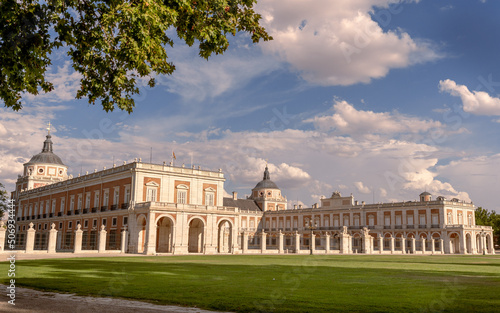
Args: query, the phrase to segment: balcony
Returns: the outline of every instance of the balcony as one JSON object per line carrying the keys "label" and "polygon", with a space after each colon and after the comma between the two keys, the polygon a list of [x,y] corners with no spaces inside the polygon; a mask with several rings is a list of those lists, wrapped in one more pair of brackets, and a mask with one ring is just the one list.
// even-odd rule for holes
{"label": "balcony", "polygon": [[61,217],[62,216],[62,212],[58,212],[58,215],[56,216]]}
{"label": "balcony", "polygon": [[41,215],[39,215],[41,214],[37,215],[36,219],[37,217],[37,219],[41,219]]}
{"label": "balcony", "polygon": [[54,215],[54,213],[49,213],[49,218],[52,218]]}
{"label": "balcony", "polygon": [[395,229],[402,229],[402,225],[397,225],[396,224]]}
{"label": "balcony", "polygon": [[79,215],[80,214],[80,210],[75,210],[75,215]]}
{"label": "balcony", "polygon": [[360,229],[363,227],[361,226],[349,226],[350,229]]}
{"label": "balcony", "polygon": [[88,213],[89,209],[88,208],[84,208],[82,214],[84,214]]}
{"label": "balcony", "polygon": [[25,219],[24,215],[22,218],[21,216],[21,220],[24,221]]}
{"label": "balcony", "polygon": [[407,225],[407,229],[413,229],[414,227],[414,225]]}
{"label": "balcony", "polygon": [[393,228],[389,225],[386,225],[385,224],[384,229],[390,229]]}
{"label": "balcony", "polygon": [[125,203],[121,204],[121,209],[128,209],[129,206],[128,203]]}
{"label": "balcony", "polygon": [[17,217],[17,221],[20,221],[20,217]]}
{"label": "balcony", "polygon": [[30,216],[28,216],[27,215],[26,220],[30,220]]}
{"label": "balcony", "polygon": [[440,224],[431,224],[431,228],[440,228],[439,225]]}
{"label": "balcony", "polygon": [[118,207],[118,206],[119,205],[115,204],[111,206],[110,209],[112,211],[116,210]]}
{"label": "balcony", "polygon": [[32,215],[31,218],[33,221],[35,219],[35,215]]}
{"label": "balcony", "polygon": [[47,214],[43,214],[43,218],[47,218]]}
{"label": "balcony", "polygon": [[101,206],[101,212],[105,212],[107,210],[107,206]]}
{"label": "balcony", "polygon": [[97,207],[93,207],[91,210],[91,213],[96,213],[98,209]]}
{"label": "balcony", "polygon": [[419,226],[420,229],[424,229],[428,226],[424,225],[419,225]]}
{"label": "balcony", "polygon": [[72,215],[72,211],[68,211],[67,214],[68,216]]}

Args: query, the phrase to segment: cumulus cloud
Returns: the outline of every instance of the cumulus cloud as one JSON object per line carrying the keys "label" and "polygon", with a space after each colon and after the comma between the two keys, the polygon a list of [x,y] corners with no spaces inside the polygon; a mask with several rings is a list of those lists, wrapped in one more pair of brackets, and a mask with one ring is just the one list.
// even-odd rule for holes
{"label": "cumulus cloud", "polygon": [[439,87],[441,92],[447,92],[453,96],[460,97],[462,102],[464,111],[470,113],[477,115],[500,115],[500,98],[491,96],[487,93],[482,91],[471,91],[464,85],[458,85],[455,81],[448,79],[439,81]]}
{"label": "cumulus cloud", "polygon": [[55,89],[48,93],[41,93],[37,95],[25,94],[24,98],[29,101],[40,102],[60,102],[73,100],[76,96],[77,91],[80,87],[81,74],[71,69],[71,63],[67,61],[61,66],[57,66],[57,68],[51,67],[46,77],[49,82],[53,83]]}
{"label": "cumulus cloud", "polygon": [[364,185],[363,182],[354,182],[354,185],[358,191],[359,192],[364,194],[368,194],[372,192],[370,188]]}
{"label": "cumulus cloud", "polygon": [[[384,31],[381,26],[388,26],[394,14],[398,14],[403,8],[399,0],[361,0],[357,1],[345,0],[338,1],[320,0],[292,0],[288,1],[272,0],[261,0],[257,6],[257,11],[263,15],[262,23],[274,38],[273,41],[262,44],[264,51],[278,56],[286,61],[308,81],[320,85],[349,85],[359,83],[369,83],[372,79],[383,77],[393,68],[403,68],[416,63],[429,61],[440,57],[427,41],[412,39],[409,34],[399,30]],[[374,7],[383,10],[375,12]],[[395,4],[399,7],[389,7]]]}
{"label": "cumulus cloud", "polygon": [[317,116],[307,120],[305,122],[313,123],[320,131],[328,131],[332,130],[339,134],[360,135],[387,134],[393,135],[403,133],[422,133],[434,129],[442,128],[443,126],[440,122],[412,117],[397,113],[365,111],[355,109],[354,106],[343,100],[336,100],[333,109],[334,113],[331,115]]}

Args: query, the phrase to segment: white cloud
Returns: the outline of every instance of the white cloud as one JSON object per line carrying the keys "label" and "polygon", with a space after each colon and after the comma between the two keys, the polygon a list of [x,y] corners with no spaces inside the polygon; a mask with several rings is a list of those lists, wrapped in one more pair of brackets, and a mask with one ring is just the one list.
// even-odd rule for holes
{"label": "white cloud", "polygon": [[[299,72],[306,81],[321,85],[349,85],[359,83],[369,83],[371,79],[384,77],[391,69],[403,68],[416,63],[424,62],[440,58],[430,44],[422,40],[414,40],[402,30],[384,32],[379,23],[383,26],[389,26],[393,15],[400,13],[404,8],[399,0],[342,0],[338,1],[322,0],[263,0],[258,2],[256,10],[264,16],[262,22],[275,40],[261,44],[265,52],[276,55],[291,64],[293,68]],[[381,9],[373,18],[369,13],[374,13],[374,7]]]}
{"label": "white cloud", "polygon": [[453,96],[460,97],[463,105],[463,110],[466,112],[478,115],[500,115],[500,98],[495,97],[491,97],[488,93],[481,91],[470,91],[466,86],[462,85],[458,85],[455,81],[448,79],[439,81],[440,92],[447,92]]}
{"label": "white cloud", "polygon": [[70,61],[66,61],[62,67],[58,66],[55,72],[53,67],[50,68],[46,76],[46,80],[54,84],[54,90],[48,93],[41,93],[37,95],[27,94],[23,95],[23,98],[31,102],[60,102],[74,100],[77,92],[80,87],[81,74],[72,70]]}
{"label": "white cloud", "polygon": [[372,192],[370,188],[364,185],[363,182],[354,182],[354,185],[358,191],[359,192],[364,194],[368,194]]}
{"label": "white cloud", "polygon": [[403,133],[421,133],[426,132],[432,129],[439,129],[444,127],[439,121],[423,120],[419,118],[405,116],[396,112],[392,113],[386,112],[378,113],[371,111],[356,110],[353,106],[345,101],[336,100],[333,107],[334,115],[317,116],[311,119],[304,121],[312,123],[321,131],[328,131],[333,130],[337,133],[341,134],[358,135],[363,135],[386,134],[393,135]]}

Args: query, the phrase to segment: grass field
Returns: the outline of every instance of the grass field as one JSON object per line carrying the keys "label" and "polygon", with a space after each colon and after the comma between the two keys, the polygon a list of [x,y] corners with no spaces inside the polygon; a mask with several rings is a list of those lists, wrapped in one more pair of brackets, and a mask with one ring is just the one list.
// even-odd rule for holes
{"label": "grass field", "polygon": [[[354,255],[320,256],[262,256],[220,255],[216,256],[186,256],[58,259],[16,261],[16,285],[43,290],[75,293],[81,295],[106,296],[140,300],[158,304],[173,304],[198,307],[208,309],[244,312],[500,312],[500,256],[376,256]],[[1,262],[0,273],[7,273],[7,263]],[[3,284],[7,283],[7,275],[1,275]]]}

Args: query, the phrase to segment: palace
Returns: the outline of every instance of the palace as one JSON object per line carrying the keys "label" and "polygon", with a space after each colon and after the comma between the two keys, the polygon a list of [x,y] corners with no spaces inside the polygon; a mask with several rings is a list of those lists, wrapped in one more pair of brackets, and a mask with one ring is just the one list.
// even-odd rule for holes
{"label": "palace", "polygon": [[[492,227],[475,225],[475,205],[456,199],[447,200],[443,197],[432,198],[428,192],[420,193],[420,201],[370,204],[360,203],[351,195],[346,197],[337,192],[308,208],[299,207],[288,208],[286,199],[271,178],[266,165],[262,181],[258,182],[247,199],[238,199],[236,192],[229,198],[224,197],[224,175],[221,170],[213,171],[191,168],[145,163],[140,159],[77,177],[68,176],[67,167],[53,151],[50,131],[44,142],[42,151],[25,164],[23,174],[19,176],[12,196],[16,204],[16,248],[27,253],[86,252],[108,253],[112,252],[149,254],[147,255],[200,253],[207,254],[225,253],[240,254],[274,253],[349,254],[353,253],[376,254],[494,254]],[[5,242],[5,228],[0,227],[0,242]]]}

